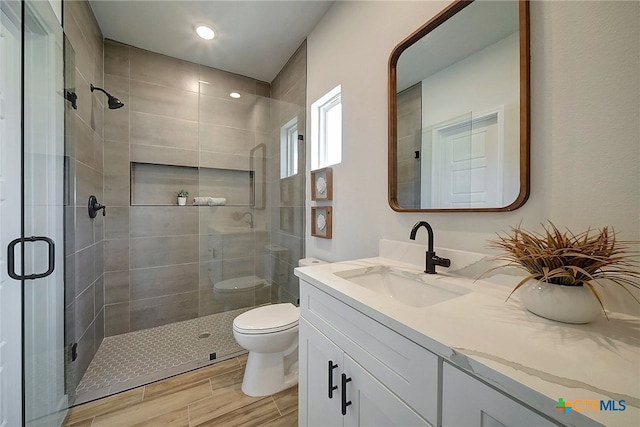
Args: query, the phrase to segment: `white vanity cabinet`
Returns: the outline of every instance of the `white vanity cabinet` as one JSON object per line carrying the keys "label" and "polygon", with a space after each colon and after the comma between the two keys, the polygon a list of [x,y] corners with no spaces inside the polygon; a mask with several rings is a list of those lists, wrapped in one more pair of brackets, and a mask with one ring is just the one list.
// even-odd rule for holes
{"label": "white vanity cabinet", "polygon": [[[435,276],[422,274],[423,246],[380,240],[380,256],[298,268],[294,272],[300,279],[300,369],[299,408],[301,425],[430,425],[440,427],[481,426],[537,426],[625,427],[638,424],[640,409],[627,402],[639,399],[638,348],[633,334],[640,324],[640,318],[622,313],[609,312],[610,321],[576,326],[570,326],[537,317],[520,307],[517,301],[504,302],[505,283],[514,279],[500,274],[488,280],[476,281],[456,273],[474,264],[467,274],[477,270],[487,259],[463,253],[440,251],[445,256],[454,258],[457,270]],[[346,415],[342,416],[342,373],[352,380],[346,383]],[[585,353],[589,355],[588,369],[574,361]],[[556,409],[560,398],[573,405],[571,410]],[[632,325],[626,329],[616,329],[615,337],[609,333],[616,324]],[[328,398],[328,386],[336,387],[333,399]]]}
{"label": "white vanity cabinet", "polygon": [[544,427],[558,425],[530,408],[489,386],[379,322],[301,279],[300,321],[299,326],[299,425],[304,426],[436,426],[449,427],[478,426],[488,427],[527,426]]}
{"label": "white vanity cabinet", "polygon": [[443,367],[442,409],[442,427],[449,427],[477,426],[490,427],[521,426],[544,427],[557,425],[516,401],[499,392],[457,368],[444,362]]}
{"label": "white vanity cabinet", "polygon": [[299,367],[300,371],[299,384],[300,395],[299,410],[301,426],[339,426],[344,424],[340,406],[341,390],[338,383],[340,376],[338,369],[344,369],[344,352],[305,320],[302,317],[299,321]]}
{"label": "white vanity cabinet", "polygon": [[361,425],[374,426],[435,426],[437,422],[438,382],[438,357],[367,316],[305,282],[301,282],[301,314],[299,334],[300,362],[299,397],[300,426],[357,426]]}
{"label": "white vanity cabinet", "polygon": [[303,319],[300,319],[300,326],[302,371],[307,372],[306,381],[300,381],[300,385],[305,391],[306,399],[300,411],[300,425],[305,426],[423,426],[430,427],[429,423],[421,417],[387,388],[319,331]]}

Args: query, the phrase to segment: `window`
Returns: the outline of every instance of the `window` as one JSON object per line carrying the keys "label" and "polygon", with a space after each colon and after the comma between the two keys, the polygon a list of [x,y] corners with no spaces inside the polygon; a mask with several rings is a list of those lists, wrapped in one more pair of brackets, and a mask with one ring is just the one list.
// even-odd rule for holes
{"label": "window", "polygon": [[341,94],[341,86],[338,86],[312,104],[311,112],[312,116],[312,127],[311,160],[312,168],[316,169],[340,163],[342,152],[342,117]]}
{"label": "window", "polygon": [[295,117],[282,127],[280,131],[281,148],[280,157],[281,170],[280,177],[283,178],[289,177],[298,174],[298,140],[297,117]]}

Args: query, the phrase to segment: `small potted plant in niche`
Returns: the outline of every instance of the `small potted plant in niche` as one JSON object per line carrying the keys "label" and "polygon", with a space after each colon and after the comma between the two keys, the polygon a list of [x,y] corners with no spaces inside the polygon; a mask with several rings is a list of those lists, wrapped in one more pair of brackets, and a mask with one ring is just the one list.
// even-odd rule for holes
{"label": "small potted plant in niche", "polygon": [[498,260],[507,261],[508,265],[524,269],[529,273],[514,288],[507,299],[517,290],[523,304],[530,311],[542,317],[567,323],[587,323],[593,320],[602,312],[606,315],[600,293],[616,286],[627,292],[634,300],[640,304],[638,299],[628,287],[640,289],[640,272],[636,258],[639,252],[631,250],[631,245],[639,242],[621,242],[616,240],[614,231],[608,227],[595,231],[590,229],[576,235],[569,230],[562,232],[549,220],[549,227],[544,227],[544,233],[534,233],[524,230],[519,226],[511,228],[511,234],[504,236],[498,235],[498,239],[489,242],[490,247],[502,250],[504,254],[497,256]]}
{"label": "small potted plant in niche", "polygon": [[178,205],[182,206],[186,205],[187,197],[188,199],[189,192],[183,189],[178,192]]}

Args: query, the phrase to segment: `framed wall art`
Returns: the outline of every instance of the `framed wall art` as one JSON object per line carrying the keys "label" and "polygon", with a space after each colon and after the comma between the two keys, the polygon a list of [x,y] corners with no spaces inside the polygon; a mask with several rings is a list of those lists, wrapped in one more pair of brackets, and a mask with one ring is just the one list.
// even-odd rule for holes
{"label": "framed wall art", "polygon": [[311,201],[328,201],[332,200],[332,169],[328,167],[311,171]]}
{"label": "framed wall art", "polygon": [[332,207],[328,206],[318,206],[314,207],[311,207],[311,235],[317,237],[331,239],[332,237]]}

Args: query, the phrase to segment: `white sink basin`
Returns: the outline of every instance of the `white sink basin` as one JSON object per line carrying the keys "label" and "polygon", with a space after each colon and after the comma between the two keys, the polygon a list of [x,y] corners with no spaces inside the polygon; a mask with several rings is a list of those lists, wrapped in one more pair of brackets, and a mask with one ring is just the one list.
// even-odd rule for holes
{"label": "white sink basin", "polygon": [[423,273],[414,273],[381,265],[379,266],[359,268],[335,273],[339,277],[377,293],[384,297],[412,307],[425,307],[458,297],[470,292],[470,290],[438,280],[430,275]]}

